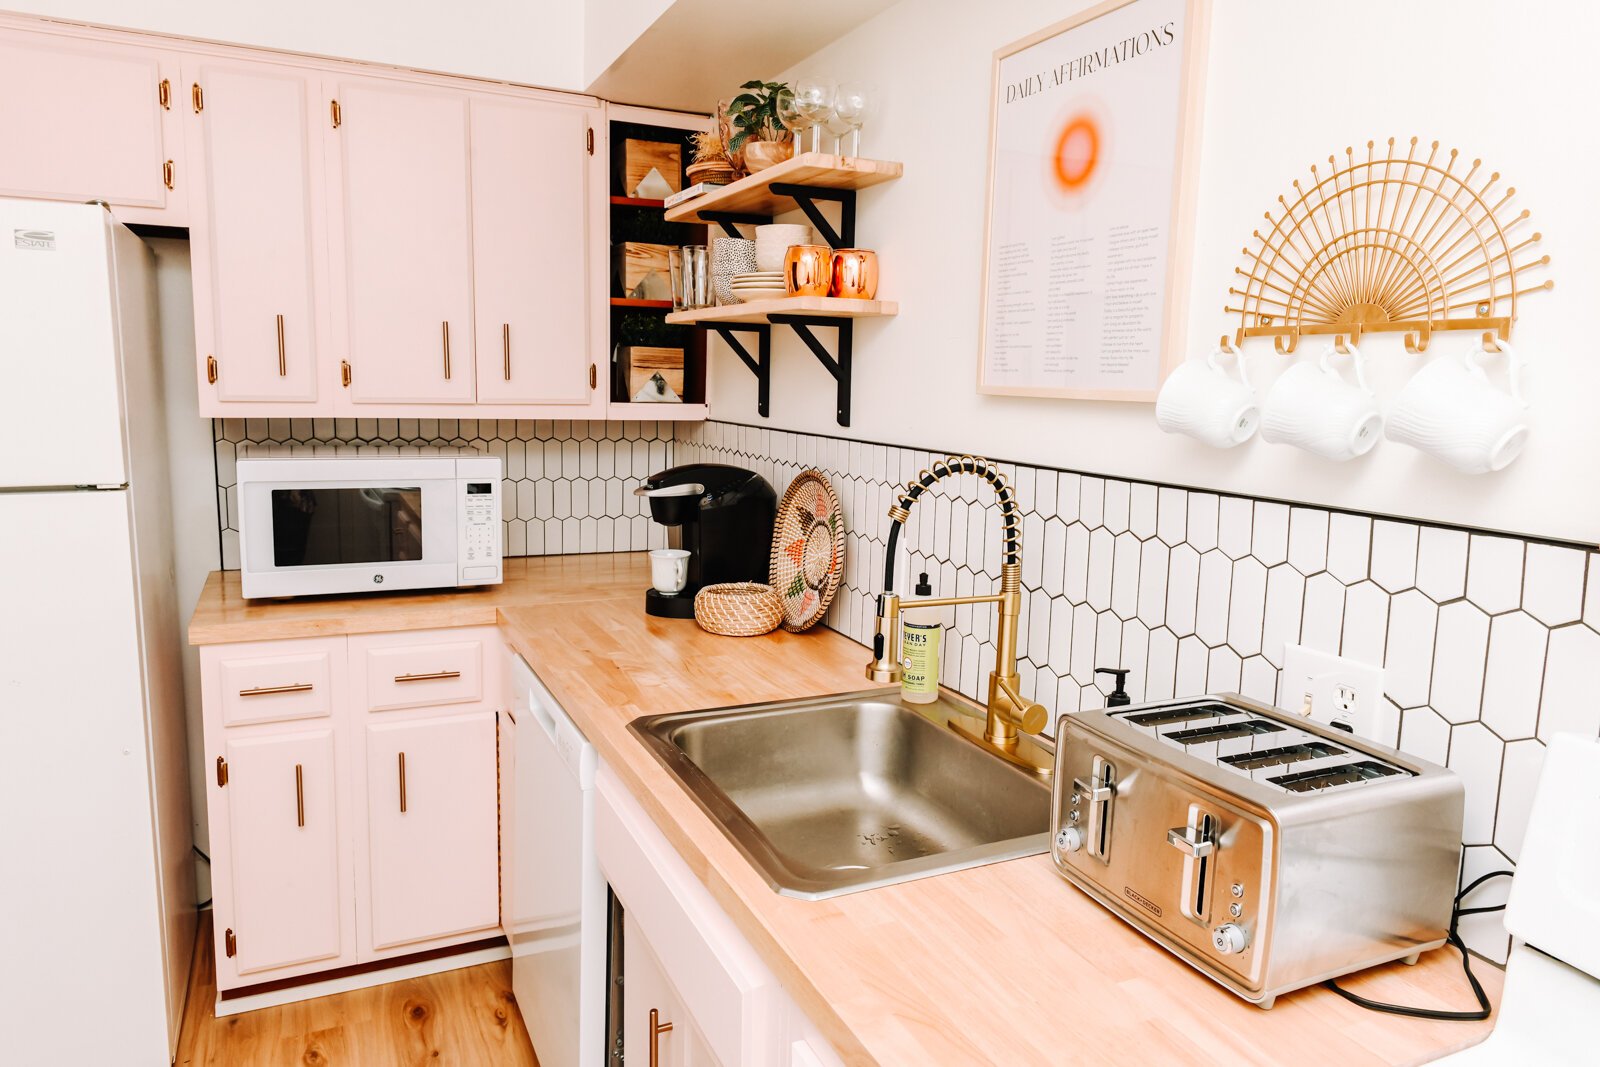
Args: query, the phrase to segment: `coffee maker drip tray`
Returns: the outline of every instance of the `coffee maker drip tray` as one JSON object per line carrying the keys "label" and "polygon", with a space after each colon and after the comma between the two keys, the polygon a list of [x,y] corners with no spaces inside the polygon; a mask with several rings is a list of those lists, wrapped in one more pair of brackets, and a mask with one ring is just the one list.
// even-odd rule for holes
{"label": "coffee maker drip tray", "polygon": [[664,594],[651,587],[646,594],[646,613],[652,616],[671,618],[693,618],[695,594],[685,590],[676,594]]}

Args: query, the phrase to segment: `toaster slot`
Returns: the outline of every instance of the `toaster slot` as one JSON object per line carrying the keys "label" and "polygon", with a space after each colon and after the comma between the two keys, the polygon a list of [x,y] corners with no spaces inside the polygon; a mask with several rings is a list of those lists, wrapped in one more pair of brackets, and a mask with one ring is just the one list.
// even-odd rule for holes
{"label": "toaster slot", "polygon": [[1203,925],[1209,925],[1211,887],[1219,827],[1218,820],[1195,804],[1190,804],[1186,826],[1171,828],[1167,833],[1167,842],[1184,854],[1180,895],[1180,911],[1189,919]]}
{"label": "toaster slot", "polygon": [[1186,746],[1202,744],[1238,738],[1280,732],[1285,729],[1282,725],[1263,719],[1248,719],[1240,721],[1190,729],[1172,731],[1162,735],[1167,739]]}
{"label": "toaster slot", "polygon": [[1251,771],[1348,754],[1344,750],[1324,741],[1313,741],[1305,743],[1238,753],[1220,757],[1221,762],[1241,770]]}
{"label": "toaster slot", "polygon": [[1310,792],[1327,788],[1370,781],[1401,774],[1399,769],[1371,760],[1362,761],[1272,777],[1267,780],[1289,791],[1299,793]]}
{"label": "toaster slot", "polygon": [[1207,704],[1187,707],[1161,709],[1124,715],[1124,719],[1131,724],[1143,727],[1153,727],[1218,718],[1238,714],[1237,710],[1220,704]]}

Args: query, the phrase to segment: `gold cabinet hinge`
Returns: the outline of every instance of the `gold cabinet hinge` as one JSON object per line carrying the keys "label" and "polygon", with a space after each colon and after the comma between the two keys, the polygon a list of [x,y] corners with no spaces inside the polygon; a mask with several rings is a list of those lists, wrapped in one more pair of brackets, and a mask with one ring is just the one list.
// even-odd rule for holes
{"label": "gold cabinet hinge", "polygon": [[597,368],[595,364],[591,363],[589,370],[589,386],[592,390],[597,388]]}
{"label": "gold cabinet hinge", "polygon": [[216,779],[218,787],[224,787],[228,784],[229,776],[228,763],[224,757],[218,756],[216,759]]}
{"label": "gold cabinet hinge", "polygon": [[192,83],[191,90],[191,101],[193,110],[196,114],[202,112],[204,107],[204,99],[202,87],[197,83]]}
{"label": "gold cabinet hinge", "polygon": [[163,180],[166,188],[170,190],[174,188],[175,168],[174,161],[169,159],[164,162],[163,167]]}
{"label": "gold cabinet hinge", "polygon": [[341,383],[346,388],[350,387],[352,379],[352,371],[351,364],[347,361],[341,361]]}
{"label": "gold cabinet hinge", "polygon": [[206,359],[206,374],[208,384],[215,384],[218,379],[218,362],[214,356],[208,355]]}
{"label": "gold cabinet hinge", "polygon": [[170,79],[163,78],[159,83],[158,88],[158,100],[160,107],[164,110],[170,110],[171,104],[171,84]]}
{"label": "gold cabinet hinge", "polygon": [[595,148],[595,138],[593,128],[586,129],[586,144],[587,154],[593,155]]}
{"label": "gold cabinet hinge", "polygon": [[332,127],[337,130],[342,125],[342,107],[337,99],[330,100],[330,116]]}
{"label": "gold cabinet hinge", "polygon": [[224,936],[225,955],[230,958],[235,957],[237,950],[237,938],[232,928],[226,928]]}

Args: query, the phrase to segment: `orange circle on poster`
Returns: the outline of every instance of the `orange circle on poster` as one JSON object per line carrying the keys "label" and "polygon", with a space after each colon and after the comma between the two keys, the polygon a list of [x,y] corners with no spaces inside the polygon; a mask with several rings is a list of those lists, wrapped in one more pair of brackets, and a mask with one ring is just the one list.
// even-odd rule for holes
{"label": "orange circle on poster", "polygon": [[1094,122],[1088,116],[1078,116],[1068,122],[1059,136],[1054,157],[1054,167],[1057,180],[1065,191],[1074,192],[1086,184],[1093,175],[1098,161],[1100,134]]}

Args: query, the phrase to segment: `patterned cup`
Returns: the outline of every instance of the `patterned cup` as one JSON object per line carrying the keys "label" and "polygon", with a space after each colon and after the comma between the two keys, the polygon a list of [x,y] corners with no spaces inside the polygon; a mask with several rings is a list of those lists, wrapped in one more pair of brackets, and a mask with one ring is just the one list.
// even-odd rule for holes
{"label": "patterned cup", "polygon": [[755,271],[756,247],[754,240],[724,237],[712,240],[712,270],[713,290],[719,304],[726,305],[736,304],[740,302],[731,289],[732,278],[736,275]]}

